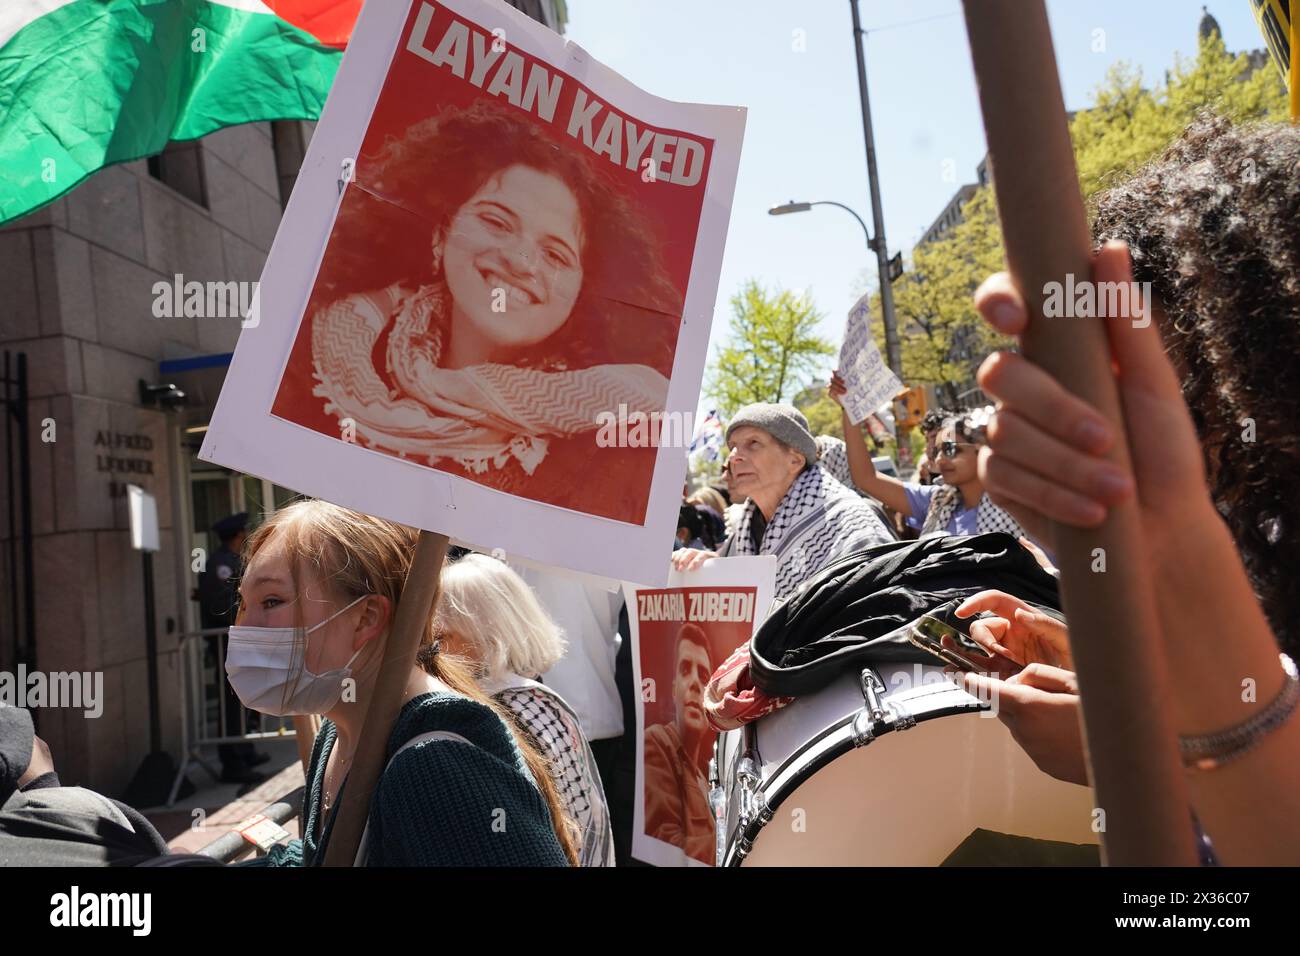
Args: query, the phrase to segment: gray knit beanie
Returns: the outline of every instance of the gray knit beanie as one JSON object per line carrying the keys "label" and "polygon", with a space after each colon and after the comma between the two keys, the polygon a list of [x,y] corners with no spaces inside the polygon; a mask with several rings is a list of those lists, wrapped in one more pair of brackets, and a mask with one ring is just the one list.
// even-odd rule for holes
{"label": "gray knit beanie", "polygon": [[818,450],[805,416],[796,408],[790,405],[771,403],[755,403],[743,407],[732,417],[727,427],[726,438],[729,442],[732,431],[741,426],[751,426],[763,430],[804,456],[808,465],[816,463],[818,459]]}

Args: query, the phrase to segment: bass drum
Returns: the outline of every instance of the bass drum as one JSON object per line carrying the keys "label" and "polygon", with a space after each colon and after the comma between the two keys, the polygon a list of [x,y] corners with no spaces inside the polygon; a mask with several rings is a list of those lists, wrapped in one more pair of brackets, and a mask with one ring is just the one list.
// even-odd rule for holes
{"label": "bass drum", "polygon": [[[985,702],[952,683],[937,665],[901,664],[867,667],[856,680],[851,673],[825,688],[739,729],[719,734],[711,767],[718,865],[939,865],[977,830],[1075,845],[1100,842],[1093,828],[1095,802],[1090,788],[1059,781],[1038,769]],[[1084,849],[1082,862],[1096,862],[1095,854]],[[1065,848],[1078,863],[1081,855],[1072,847]]]}

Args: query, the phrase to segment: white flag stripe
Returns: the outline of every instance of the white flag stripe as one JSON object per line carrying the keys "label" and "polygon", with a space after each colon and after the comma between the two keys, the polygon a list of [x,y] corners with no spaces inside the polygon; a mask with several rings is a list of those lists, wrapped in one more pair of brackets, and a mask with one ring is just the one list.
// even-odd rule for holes
{"label": "white flag stripe", "polygon": [[274,11],[269,8],[263,0],[208,0],[209,3],[241,10],[252,13],[258,13],[275,16]]}
{"label": "white flag stripe", "polygon": [[32,22],[76,0],[6,0],[0,8],[0,49],[4,46],[15,34]]}

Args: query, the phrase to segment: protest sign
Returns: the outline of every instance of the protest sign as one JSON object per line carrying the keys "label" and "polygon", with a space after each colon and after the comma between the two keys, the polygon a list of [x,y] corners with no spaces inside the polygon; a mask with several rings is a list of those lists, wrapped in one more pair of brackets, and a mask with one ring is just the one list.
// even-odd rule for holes
{"label": "protest sign", "polygon": [[771,556],[714,559],[693,572],[673,572],[665,589],[623,584],[631,632],[635,685],[638,689],[633,854],[636,858],[660,866],[713,865],[716,839],[713,814],[709,804],[708,767],[717,735],[708,724],[703,709],[703,692],[713,672],[736,648],[748,642],[765,617],[774,597],[776,560]]}
{"label": "protest sign", "polygon": [[689,457],[692,467],[698,467],[702,462],[717,461],[720,457],[722,448],[725,443],[725,427],[716,409],[710,409],[703,419],[698,424],[689,449]]}
{"label": "protest sign", "polygon": [[356,509],[545,563],[637,581],[662,582],[701,380],[744,124],[743,109],[672,103],[647,94],[591,58],[585,51],[496,0],[409,1],[367,5],[354,32],[267,264],[199,457]]}
{"label": "protest sign", "polygon": [[840,355],[839,372],[848,390],[842,402],[853,424],[859,424],[878,408],[904,388],[903,384],[884,361],[870,331],[870,293],[860,298],[850,311]]}

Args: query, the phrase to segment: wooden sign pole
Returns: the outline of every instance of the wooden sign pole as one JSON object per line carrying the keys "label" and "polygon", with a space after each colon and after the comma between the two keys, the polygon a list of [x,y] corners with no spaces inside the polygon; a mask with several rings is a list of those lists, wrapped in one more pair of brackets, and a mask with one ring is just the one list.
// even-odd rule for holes
{"label": "wooden sign pole", "polygon": [[[1110,865],[1196,865],[1188,792],[1164,691],[1165,671],[1153,586],[1142,541],[1139,510],[1133,502],[1111,509],[1106,524],[1095,530],[1056,528],[1064,603],[1083,704],[1083,715],[1105,859]],[[1121,413],[1104,322],[1091,318],[1043,318],[1042,306],[1046,284],[1073,275],[1077,283],[1091,281],[1091,243],[1078,182],[1044,0],[965,0],[964,8],[993,171],[1008,268],[1029,310],[1030,324],[1023,351],[1073,393],[1095,406],[1123,435]],[[1120,440],[1111,458],[1127,469],[1130,457],[1126,440]]]}
{"label": "wooden sign pole", "polygon": [[393,621],[381,666],[371,693],[342,802],[333,825],[324,861],[325,866],[349,866],[353,864],[368,815],[372,795],[386,761],[388,741],[401,704],[401,695],[409,680],[421,639],[426,631],[438,592],[441,571],[448,548],[448,535],[420,531],[412,563]]}

